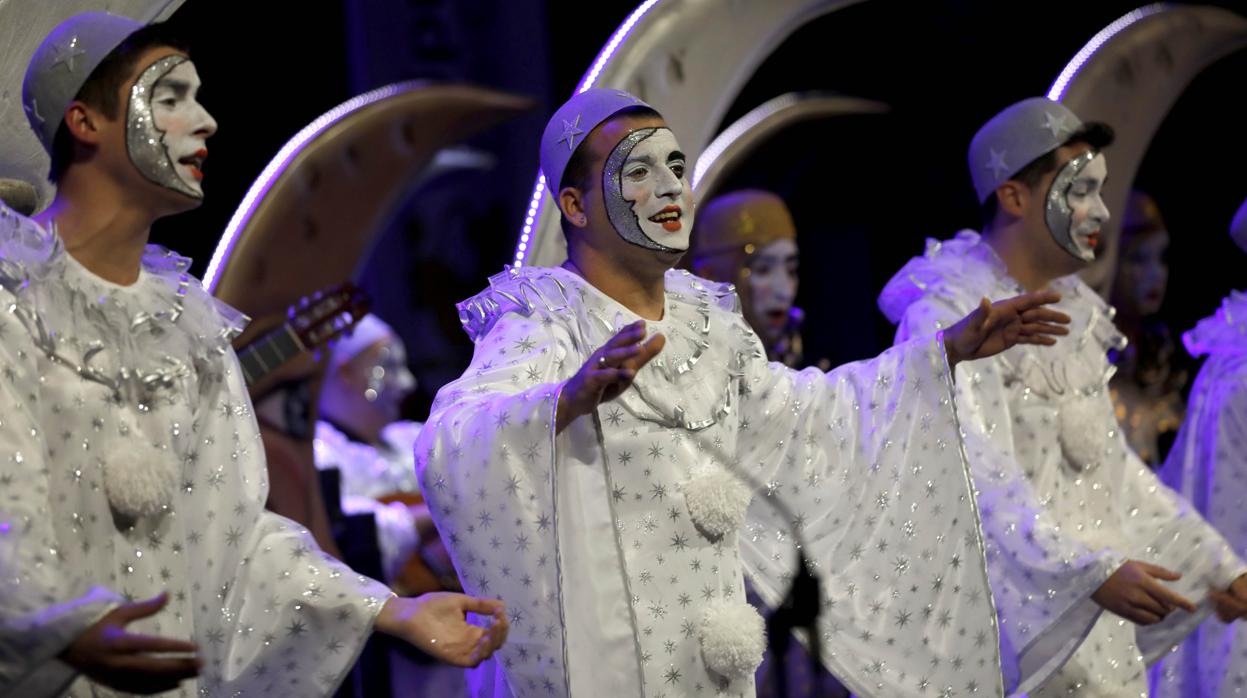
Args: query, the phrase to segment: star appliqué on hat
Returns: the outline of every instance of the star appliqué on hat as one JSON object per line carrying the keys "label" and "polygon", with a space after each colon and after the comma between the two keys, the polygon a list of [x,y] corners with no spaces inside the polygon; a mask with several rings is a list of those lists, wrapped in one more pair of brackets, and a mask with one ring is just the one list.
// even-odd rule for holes
{"label": "star appliqu\u00e9 on hat", "polygon": [[1006,152],[1002,151],[998,151],[994,149],[990,149],[990,160],[985,166],[992,171],[994,176],[998,178],[1004,174],[1008,174],[1009,168],[1005,161]]}
{"label": "star appliqu\u00e9 on hat", "polygon": [[1063,115],[1055,115],[1050,112],[1045,112],[1043,127],[1051,132],[1053,138],[1059,137],[1061,133],[1069,130],[1066,124],[1066,117]]}
{"label": "star appliqu\u00e9 on hat", "polygon": [[578,113],[573,122],[568,122],[566,119],[562,120],[563,126],[563,131],[560,137],[556,142],[560,143],[567,142],[569,151],[574,151],[576,143],[576,136],[582,135],[584,132],[579,126],[582,116]]}
{"label": "star appliqu\u00e9 on hat", "polygon": [[65,44],[54,47],[55,55],[51,66],[64,65],[71,74],[75,71],[75,63],[76,59],[85,55],[86,51],[78,46],[80,42],[79,37],[76,35],[70,38]]}

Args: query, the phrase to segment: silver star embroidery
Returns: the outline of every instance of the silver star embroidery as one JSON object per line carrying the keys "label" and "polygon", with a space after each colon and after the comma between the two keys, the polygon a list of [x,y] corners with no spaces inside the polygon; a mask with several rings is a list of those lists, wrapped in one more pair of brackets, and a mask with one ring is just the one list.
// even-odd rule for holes
{"label": "silver star embroidery", "polygon": [[1066,117],[1062,115],[1056,115],[1050,112],[1045,112],[1043,128],[1049,130],[1054,139],[1060,136],[1061,133],[1067,130],[1066,121]]}
{"label": "silver star embroidery", "polygon": [[1009,174],[1009,167],[1005,161],[1005,157],[1006,153],[1002,151],[998,151],[994,149],[990,149],[990,160],[985,166],[993,172],[993,176],[997,178]]}
{"label": "silver star embroidery", "polygon": [[560,143],[567,142],[569,152],[574,151],[576,146],[576,136],[582,135],[584,132],[579,126],[582,116],[578,113],[572,123],[566,120],[562,120],[563,131],[556,143]]}
{"label": "silver star embroidery", "polygon": [[80,57],[86,55],[86,51],[79,46],[80,40],[78,36],[74,35],[66,44],[54,47],[55,55],[51,66],[64,65],[71,74],[75,71],[75,60]]}

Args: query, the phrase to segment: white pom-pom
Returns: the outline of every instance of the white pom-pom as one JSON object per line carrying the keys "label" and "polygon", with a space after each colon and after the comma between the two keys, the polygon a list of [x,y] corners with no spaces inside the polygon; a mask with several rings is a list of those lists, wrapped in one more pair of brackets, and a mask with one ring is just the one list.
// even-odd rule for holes
{"label": "white pom-pom", "polygon": [[173,452],[153,445],[142,430],[126,417],[121,417],[119,427],[119,435],[126,443],[126,448],[117,450],[103,464],[104,489],[110,505],[118,513],[133,519],[160,514],[172,501],[176,490],[179,460]]}
{"label": "white pom-pom", "polygon": [[710,603],[703,612],[700,627],[700,642],[704,661],[709,669],[729,680],[736,680],[753,675],[763,658],[766,640],[763,619],[753,607],[744,601],[718,600]]}
{"label": "white pom-pom", "polygon": [[691,519],[704,534],[716,540],[738,530],[743,523],[752,495],[750,489],[737,477],[725,469],[715,464],[703,464],[693,467],[690,477],[682,486]]}
{"label": "white pom-pom", "polygon": [[1061,405],[1059,411],[1059,439],[1066,461],[1077,470],[1083,471],[1096,467],[1104,456],[1108,437],[1108,428],[1104,423],[1100,412],[1092,399],[1080,396]]}

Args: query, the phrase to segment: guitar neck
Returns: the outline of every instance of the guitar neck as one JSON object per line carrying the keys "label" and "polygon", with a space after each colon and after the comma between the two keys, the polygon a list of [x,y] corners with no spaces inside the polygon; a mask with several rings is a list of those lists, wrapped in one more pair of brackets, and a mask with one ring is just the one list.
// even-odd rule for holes
{"label": "guitar neck", "polygon": [[270,374],[286,362],[303,352],[305,348],[289,324],[285,323],[280,327],[247,345],[237,352],[238,358],[242,368],[246,384],[252,386]]}

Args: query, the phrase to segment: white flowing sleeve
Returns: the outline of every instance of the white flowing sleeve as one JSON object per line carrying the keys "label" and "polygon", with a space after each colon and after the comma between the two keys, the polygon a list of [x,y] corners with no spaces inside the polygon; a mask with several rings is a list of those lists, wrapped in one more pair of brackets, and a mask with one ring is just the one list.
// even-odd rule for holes
{"label": "white flowing sleeve", "polygon": [[825,375],[813,368],[800,372],[758,361],[750,367],[741,406],[738,468],[765,490],[751,505],[742,545],[746,568],[760,595],[771,605],[781,600],[793,571],[792,531],[798,531],[808,559],[821,579],[820,648],[824,665],[857,695],[885,697],[1001,693],[996,620],[984,566],[983,550],[968,471],[962,455],[945,356],[940,340],[931,336],[894,347],[875,359],[842,366]]}
{"label": "white flowing sleeve", "polygon": [[[49,512],[52,493],[49,479],[58,475],[49,471],[43,428],[35,416],[35,403],[39,398],[39,374],[34,357],[37,352],[25,327],[7,310],[0,314],[0,696],[59,696],[78,674],[56,656],[101,616],[122,600],[119,594],[91,582],[92,572],[68,565],[63,558]],[[16,307],[12,295],[0,290],[0,303],[7,308]]]}
{"label": "white flowing sleeve", "polygon": [[[1247,555],[1247,512],[1242,505],[1242,495],[1247,482],[1247,354],[1212,355],[1202,368],[1192,390],[1186,419],[1163,468],[1158,473],[1163,481],[1190,501],[1222,535],[1235,544],[1240,557]],[[1216,617],[1208,617],[1197,632],[1172,654],[1165,657],[1163,668],[1156,675],[1155,696],[1187,696],[1202,690],[1215,696],[1218,686],[1242,685],[1247,679],[1247,623],[1222,624]]]}
{"label": "white flowing sleeve", "polygon": [[559,383],[574,366],[563,367],[570,341],[565,330],[537,315],[506,314],[477,336],[473,363],[462,377],[441,388],[415,449],[423,493],[467,593],[504,600],[512,626],[507,644],[496,654],[498,664],[514,696],[565,694],[564,625],[557,539],[558,513],[554,496],[555,454],[554,418]]}
{"label": "white flowing sleeve", "polygon": [[236,357],[230,351],[224,358],[224,382],[214,397],[206,400],[196,416],[195,432],[201,443],[195,462],[196,488],[182,506],[187,524],[191,587],[196,609],[195,638],[205,663],[199,686],[215,694],[282,693],[294,695],[331,692],[343,681],[372,632],[376,616],[392,593],[385,585],[357,573],[318,548],[310,533],[301,525],[263,508],[269,491],[262,444]]}
{"label": "white flowing sleeve", "polygon": [[[1115,551],[1091,549],[1064,533],[1031,485],[1017,457],[1010,403],[997,358],[958,365],[955,394],[969,465],[977,493],[988,562],[988,570],[1001,629],[1001,662],[1007,688],[1022,694],[1036,687],[1070,658],[1098,620],[1102,610],[1090,597],[1123,561]],[[910,305],[898,328],[897,341],[955,323],[965,314],[941,296],[927,296]]]}
{"label": "white flowing sleeve", "polygon": [[[1198,611],[1192,614],[1179,610],[1171,613],[1159,623],[1139,627],[1136,633],[1139,649],[1148,663],[1155,662],[1192,632],[1211,614],[1214,607],[1207,593],[1213,589],[1225,589],[1238,577],[1247,573],[1247,566],[1219,531],[1211,525],[1190,503],[1163,483],[1159,478],[1126,444],[1120,432],[1112,445],[1124,451],[1126,459],[1125,478],[1122,489],[1130,514],[1126,521],[1126,534],[1130,543],[1130,556],[1182,573],[1182,579],[1165,584],[1198,604]],[[1104,409],[1112,409],[1110,397],[1103,395]]]}

